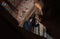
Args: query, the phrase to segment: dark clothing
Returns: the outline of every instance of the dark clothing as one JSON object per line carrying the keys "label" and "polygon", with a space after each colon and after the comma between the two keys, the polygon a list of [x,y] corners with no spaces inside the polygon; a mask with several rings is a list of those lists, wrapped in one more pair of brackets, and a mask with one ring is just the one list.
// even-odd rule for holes
{"label": "dark clothing", "polygon": [[18,22],[10,15],[8,11],[6,11],[1,5],[0,7],[0,39],[25,39],[23,35],[22,37],[22,34],[15,28],[18,27]]}
{"label": "dark clothing", "polygon": [[44,39],[39,36],[27,31],[20,27],[18,27],[18,23],[16,19],[6,10],[5,9],[4,7],[0,6],[0,39]]}

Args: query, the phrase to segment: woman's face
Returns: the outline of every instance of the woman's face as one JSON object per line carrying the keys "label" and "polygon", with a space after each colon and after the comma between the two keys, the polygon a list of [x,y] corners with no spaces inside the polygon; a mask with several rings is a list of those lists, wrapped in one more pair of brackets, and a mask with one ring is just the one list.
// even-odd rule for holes
{"label": "woman's face", "polygon": [[28,15],[29,15],[31,10],[34,5],[34,2],[32,0],[28,0],[26,1],[22,1],[18,7],[17,6],[18,12],[17,19],[21,26],[21,23],[23,26],[23,24],[26,19],[27,17],[28,19]]}

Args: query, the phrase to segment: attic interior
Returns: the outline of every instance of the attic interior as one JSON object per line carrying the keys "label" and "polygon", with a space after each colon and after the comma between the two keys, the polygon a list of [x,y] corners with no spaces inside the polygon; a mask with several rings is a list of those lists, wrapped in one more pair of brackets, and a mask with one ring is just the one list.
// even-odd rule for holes
{"label": "attic interior", "polygon": [[59,19],[60,15],[59,12],[60,14],[59,8],[60,10],[59,1],[60,0],[0,0],[0,19],[1,17],[0,22],[0,27],[1,25],[0,30],[1,34],[0,32],[1,37],[4,37],[2,39],[4,38],[9,39],[60,39],[60,30],[59,32],[60,28],[59,25],[60,27],[60,17]]}

